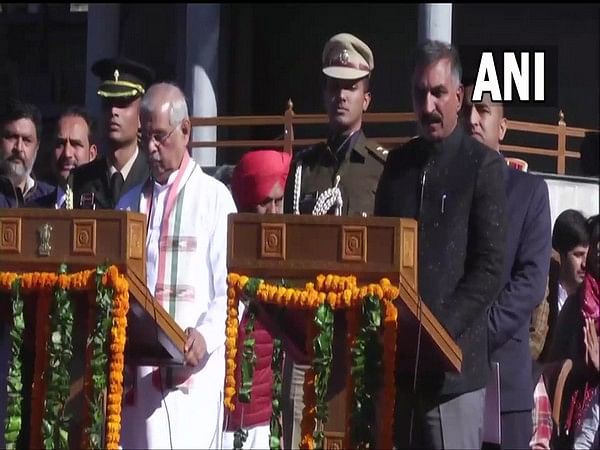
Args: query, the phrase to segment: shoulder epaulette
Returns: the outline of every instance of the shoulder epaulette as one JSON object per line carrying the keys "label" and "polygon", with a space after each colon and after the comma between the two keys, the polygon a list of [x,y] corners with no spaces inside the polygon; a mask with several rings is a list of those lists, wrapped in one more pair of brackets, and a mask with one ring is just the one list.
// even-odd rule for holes
{"label": "shoulder epaulette", "polygon": [[387,159],[389,153],[389,149],[381,145],[375,141],[368,139],[365,144],[365,146],[369,152],[371,154],[384,163]]}

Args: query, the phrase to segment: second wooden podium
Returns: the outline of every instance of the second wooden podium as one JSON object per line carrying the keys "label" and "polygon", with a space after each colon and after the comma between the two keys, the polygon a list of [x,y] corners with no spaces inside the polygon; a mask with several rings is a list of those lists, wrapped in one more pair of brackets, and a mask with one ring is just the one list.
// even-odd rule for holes
{"label": "second wooden podium", "polygon": [[[418,293],[418,228],[415,220],[373,217],[362,218],[325,216],[235,214],[229,216],[228,268],[230,272],[275,282],[284,279],[287,284],[297,287],[314,280],[319,274],[354,275],[360,284],[377,283],[385,277],[399,288],[399,296],[395,302],[398,310],[397,373],[412,372],[417,354],[417,341],[420,334],[420,373],[430,370],[460,371],[462,358],[460,349],[437,319],[420,299]],[[330,415],[325,426],[325,448],[343,448],[346,431],[346,393],[342,393],[329,402]]]}

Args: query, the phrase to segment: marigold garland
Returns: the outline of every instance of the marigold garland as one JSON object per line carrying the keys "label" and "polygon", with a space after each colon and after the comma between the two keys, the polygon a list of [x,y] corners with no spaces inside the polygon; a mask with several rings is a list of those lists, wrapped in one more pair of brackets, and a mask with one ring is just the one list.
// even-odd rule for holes
{"label": "marigold garland", "polygon": [[[234,273],[229,273],[227,279],[228,286],[227,295],[228,300],[227,305],[226,338],[226,373],[224,393],[224,404],[231,412],[236,408],[233,399],[236,393],[236,381],[235,377],[236,371],[237,340],[239,323],[238,318],[238,311],[239,295],[245,284],[239,281],[242,281],[240,276]],[[247,283],[248,278],[244,277]]]}
{"label": "marigold garland", "polygon": [[106,428],[106,448],[113,450],[119,447],[121,424],[121,406],[123,394],[124,353],[126,340],[127,314],[129,310],[129,288],[128,283],[124,276],[120,274],[115,266],[111,266],[108,271],[108,281],[114,290],[112,309],[112,319],[109,374]]}
{"label": "marigold garland", "polygon": [[[126,317],[129,307],[129,292],[127,280],[120,274],[115,266],[111,266],[101,275],[100,284],[104,287],[110,285],[115,294],[112,298],[112,314],[110,368],[108,378],[108,385],[109,389],[107,407],[108,415],[106,423],[106,447],[117,449],[120,436],[120,425],[121,405],[123,390],[123,371],[127,321]],[[70,274],[61,274],[42,272],[31,272],[19,274],[12,272],[0,272],[0,291],[11,291],[14,282],[18,282],[18,292],[50,292],[55,286],[59,289],[77,291],[91,290],[95,288],[95,276],[98,269],[82,271]],[[13,408],[7,417],[5,439],[8,447],[17,438],[20,430],[20,414],[17,419],[13,413],[17,410]],[[13,327],[12,333],[18,333],[17,340],[13,335],[13,349],[22,339],[22,328],[19,332],[19,327]],[[22,385],[8,383],[9,401],[12,394],[22,389]],[[20,364],[15,364],[14,355],[11,367],[20,370]],[[13,301],[17,297],[22,304],[19,293],[16,297],[13,292]],[[15,312],[15,317],[21,317],[20,322],[22,322],[22,309],[18,316]],[[91,379],[91,374],[86,374],[86,380]],[[95,447],[101,447],[100,443],[96,443]]]}
{"label": "marigold garland", "polygon": [[[384,339],[383,350],[386,355],[395,353],[397,326],[397,311],[392,302],[399,296],[399,289],[384,278],[380,282],[358,287],[356,277],[318,274],[314,282],[307,282],[303,289],[269,284],[260,279],[252,278],[234,273],[230,273],[227,278],[228,286],[228,307],[226,337],[226,358],[225,405],[230,411],[234,409],[233,399],[236,394],[236,369],[238,329],[238,305],[242,294],[249,283],[253,286],[252,292],[257,300],[282,307],[315,310],[326,303],[333,309],[346,309],[348,321],[348,348],[352,348],[361,327],[357,310],[367,298],[375,298],[381,305],[381,320],[384,324]],[[383,391],[384,401],[382,405],[384,421],[378,441],[385,447],[391,447],[395,401],[395,369],[394,358],[384,358]],[[302,432],[301,448],[314,448],[315,444],[313,433],[315,429],[316,411],[315,372],[311,367],[305,374],[304,391],[305,407],[301,426]],[[310,321],[307,343],[307,349],[311,360],[315,357],[312,344],[317,332],[314,322]],[[347,407],[351,410],[354,396],[353,389],[349,389]],[[350,373],[347,378],[350,387],[353,382]],[[349,429],[345,438],[350,439]],[[350,415],[348,411],[347,415],[348,425]]]}

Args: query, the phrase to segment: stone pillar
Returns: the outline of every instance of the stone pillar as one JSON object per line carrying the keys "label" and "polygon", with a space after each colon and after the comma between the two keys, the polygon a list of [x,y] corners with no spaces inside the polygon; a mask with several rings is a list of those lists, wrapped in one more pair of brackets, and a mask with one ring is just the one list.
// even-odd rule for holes
{"label": "stone pillar", "polygon": [[422,42],[427,39],[443,41],[443,42],[452,43],[452,4],[443,4],[419,3],[418,42]]}
{"label": "stone pillar", "polygon": [[100,4],[90,3],[88,9],[87,37],[86,70],[86,89],[85,104],[86,108],[94,117],[98,118],[100,113],[100,99],[97,94],[97,89],[99,84],[99,80],[91,71],[91,67],[95,61],[105,57],[113,57],[118,56],[119,50],[120,18],[120,4],[98,3]]}
{"label": "stone pillar", "polygon": [[[180,57],[184,59],[178,66],[184,68],[184,77],[177,77],[182,81],[190,109],[190,115],[196,117],[212,117],[217,115],[217,93],[220,21],[220,4],[185,4],[185,31],[182,35],[183,47],[186,53]],[[201,166],[216,166],[216,148],[193,148],[192,156]],[[192,137],[193,141],[215,141],[217,134],[216,127],[199,127],[194,129]]]}

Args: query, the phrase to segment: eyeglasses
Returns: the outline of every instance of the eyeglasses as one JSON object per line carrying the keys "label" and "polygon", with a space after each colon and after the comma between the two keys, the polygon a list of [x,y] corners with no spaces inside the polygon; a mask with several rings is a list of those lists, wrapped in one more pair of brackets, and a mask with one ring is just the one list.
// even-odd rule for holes
{"label": "eyeglasses", "polygon": [[165,145],[168,140],[172,134],[182,123],[178,123],[169,133],[160,132],[149,134],[142,132],[141,138],[145,143],[149,143],[154,140],[158,145]]}

